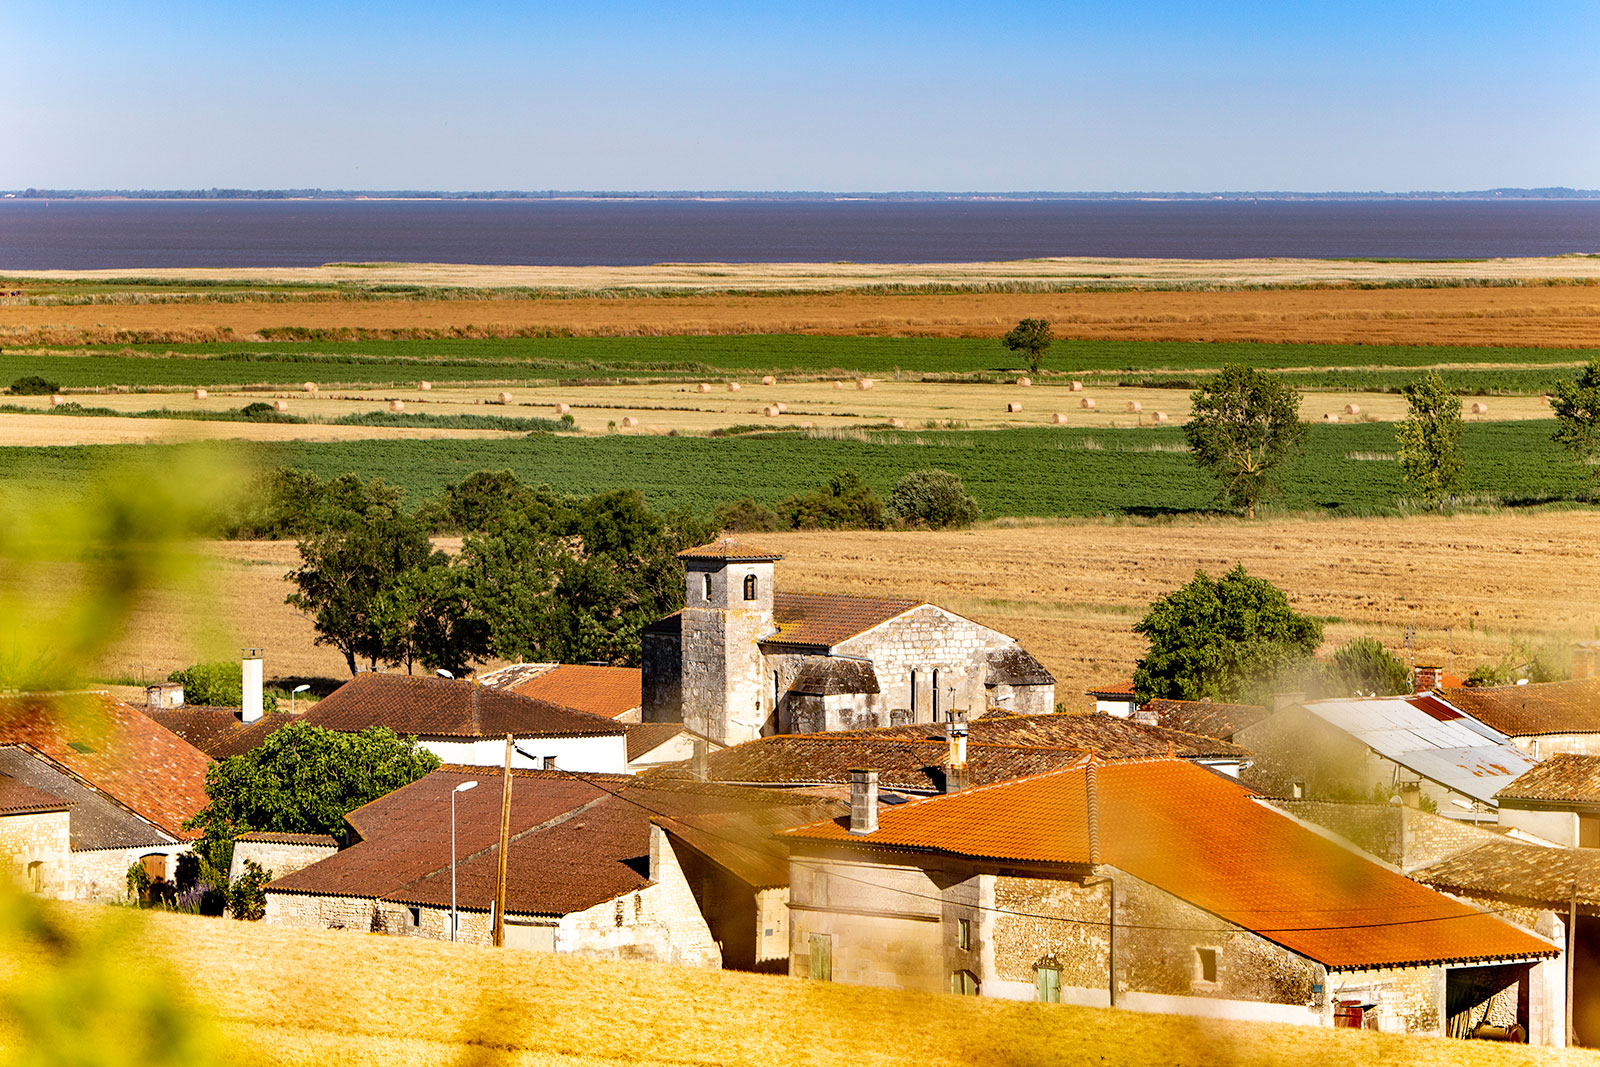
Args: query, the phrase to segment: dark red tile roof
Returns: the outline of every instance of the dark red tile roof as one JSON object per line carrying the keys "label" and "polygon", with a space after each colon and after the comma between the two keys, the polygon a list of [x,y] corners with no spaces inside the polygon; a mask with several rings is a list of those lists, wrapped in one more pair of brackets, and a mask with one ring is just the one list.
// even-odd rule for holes
{"label": "dark red tile roof", "polygon": [[1578,903],[1589,909],[1600,905],[1600,848],[1554,848],[1512,840],[1491,841],[1412,873],[1412,879],[1451,893],[1559,909],[1564,918],[1575,887]]}
{"label": "dark red tile roof", "polygon": [[280,729],[301,718],[284,713],[266,713],[254,723],[243,723],[238,709],[191,706],[170,709],[156,708],[142,709],[144,714],[217,760],[253,751]]}
{"label": "dark red tile roof", "polygon": [[72,807],[73,803],[26,785],[9,776],[0,774],[0,814],[7,815],[59,811],[64,812]]}
{"label": "dark red tile roof", "polygon": [[622,735],[623,726],[611,720],[469,682],[432,677],[368,672],[358,675],[299,717],[310,725],[351,732],[384,725],[399,734],[429,738],[473,738],[502,737],[507,733],[522,737]]}
{"label": "dark red tile roof", "polygon": [[[514,774],[508,871],[507,913],[562,916],[651,884],[646,875],[651,821],[727,848],[727,859],[748,873],[771,868],[786,853],[772,832],[838,812],[839,804],[814,798],[798,799],[701,783],[644,781],[630,776],[518,770]],[[450,900],[450,799],[452,790],[468,779],[481,785],[456,796],[458,894],[461,908],[484,910],[493,898],[497,874],[501,775],[452,765],[351,813],[348,820],[361,837],[360,843],[270,884],[270,891],[352,896],[445,907]]]}
{"label": "dark red tile roof", "polygon": [[827,649],[924,604],[917,600],[871,598],[829,594],[807,594],[776,592],[774,596],[774,615],[777,633],[761,644],[814,649]]}
{"label": "dark red tile roof", "polygon": [[1600,806],[1600,756],[1576,754],[1557,754],[1548,758],[1500,789],[1495,795],[1496,800],[1521,800],[1551,803],[1567,803]]}
{"label": "dark red tile roof", "polygon": [[678,558],[687,561],[692,560],[749,562],[776,561],[783,559],[782,554],[749,543],[730,538],[726,538],[707,544],[691,548],[678,553]]}
{"label": "dark red tile roof", "polygon": [[1449,703],[1494,729],[1513,737],[1551,734],[1600,732],[1600,677],[1568,681],[1507,686],[1449,688],[1438,690]]}
{"label": "dark red tile roof", "polygon": [[329,835],[317,834],[270,832],[250,832],[237,835],[235,840],[294,845],[336,847],[338,843],[337,839]]}
{"label": "dark red tile roof", "polygon": [[[1101,861],[1329,968],[1349,969],[1472,960],[1555,956],[1559,949],[1494,917],[1456,901],[1363,858],[1256,801],[1257,794],[1234,781],[1184,761],[1163,759],[1097,765]],[[1082,872],[1090,865],[1085,767],[881,809],[876,833],[851,836],[846,818],[824,821],[784,834],[793,839],[959,855],[996,861],[1059,864]]]}
{"label": "dark red tile roof", "polygon": [[627,760],[632,761],[667,743],[686,731],[681,723],[625,723],[626,734]]}
{"label": "dark red tile roof", "polygon": [[137,710],[103,694],[29,695],[0,698],[0,744],[22,745],[178,840],[193,839],[197,833],[183,830],[180,825],[206,805],[205,776],[211,761],[205,754]]}
{"label": "dark red tile roof", "polygon": [[1264,706],[1157,698],[1143,704],[1141,714],[1154,716],[1157,726],[1229,740],[1235,733],[1268,717],[1272,713]]}
{"label": "dark red tile roof", "polygon": [[568,664],[561,664],[531,679],[507,686],[508,691],[529,698],[612,719],[642,708],[642,671],[638,668]]}

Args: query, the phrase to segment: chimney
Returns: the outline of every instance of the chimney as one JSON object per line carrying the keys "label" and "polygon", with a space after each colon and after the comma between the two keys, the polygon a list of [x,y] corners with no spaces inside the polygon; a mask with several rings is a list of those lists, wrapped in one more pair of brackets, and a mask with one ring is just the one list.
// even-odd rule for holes
{"label": "chimney", "polygon": [[878,772],[866,769],[850,769],[850,823],[849,832],[853,835],[866,835],[874,832],[878,829],[877,803]]}
{"label": "chimney", "polygon": [[263,716],[263,665],[261,656],[262,650],[258,648],[248,648],[243,650],[242,670],[242,722],[253,723],[259,721]]}
{"label": "chimney", "polygon": [[710,778],[708,755],[708,742],[703,738],[694,738],[692,744],[692,752],[690,764],[690,773],[695,780],[706,781]]}
{"label": "chimney", "polygon": [[967,754],[968,724],[959,720],[950,722],[948,731],[949,747],[949,755],[944,784],[944,793],[958,792],[968,787],[970,783],[970,775]]}
{"label": "chimney", "polygon": [[1427,665],[1418,663],[1413,667],[1413,690],[1416,694],[1429,692],[1441,685],[1443,680],[1443,672],[1441,667],[1437,665]]}

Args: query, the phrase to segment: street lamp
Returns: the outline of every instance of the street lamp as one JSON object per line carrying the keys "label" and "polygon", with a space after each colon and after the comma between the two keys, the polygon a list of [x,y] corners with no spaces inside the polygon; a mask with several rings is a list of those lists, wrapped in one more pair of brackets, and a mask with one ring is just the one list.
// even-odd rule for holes
{"label": "street lamp", "polygon": [[456,794],[471,790],[479,784],[475,779],[457,785],[451,792],[451,920],[450,941],[456,941],[458,921],[457,914],[456,865]]}
{"label": "street lamp", "polygon": [[291,715],[294,715],[295,703],[295,698],[297,694],[307,691],[310,687],[310,684],[303,684],[294,688],[291,692]]}
{"label": "street lamp", "polygon": [[436,670],[436,674],[441,677],[448,679],[454,679],[454,676],[452,672],[446,669],[441,668]]}

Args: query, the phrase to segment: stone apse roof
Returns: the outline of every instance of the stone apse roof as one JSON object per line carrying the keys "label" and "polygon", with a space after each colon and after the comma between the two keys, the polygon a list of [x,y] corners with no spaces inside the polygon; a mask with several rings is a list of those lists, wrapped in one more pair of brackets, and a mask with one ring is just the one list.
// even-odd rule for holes
{"label": "stone apse roof", "polygon": [[[1164,759],[1096,765],[1101,861],[1332,970],[1553,956],[1560,951],[1549,943],[1357,855],[1259,802],[1255,791],[1183,760]],[[852,836],[846,816],[787,831],[783,837],[835,846],[954,855],[992,862],[1056,865],[1080,874],[1090,871],[1087,766],[918,801],[881,810],[876,832]]]}

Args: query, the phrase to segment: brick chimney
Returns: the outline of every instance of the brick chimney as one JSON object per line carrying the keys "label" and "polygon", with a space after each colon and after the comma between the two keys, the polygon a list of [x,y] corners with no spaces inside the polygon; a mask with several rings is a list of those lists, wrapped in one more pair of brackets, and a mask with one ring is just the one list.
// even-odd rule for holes
{"label": "brick chimney", "polygon": [[694,738],[692,742],[692,751],[690,763],[690,774],[696,780],[705,781],[709,779],[708,743],[704,738]]}
{"label": "brick chimney", "polygon": [[874,770],[854,768],[849,771],[850,777],[850,823],[849,832],[853,835],[866,835],[875,832],[878,827],[878,773]]}
{"label": "brick chimney", "polygon": [[970,783],[970,774],[967,754],[968,724],[964,721],[952,721],[948,728],[949,752],[944,784],[944,793],[954,793],[967,788]]}
{"label": "brick chimney", "polygon": [[1435,664],[1419,664],[1414,665],[1413,672],[1413,689],[1415,693],[1426,693],[1442,685],[1443,679],[1443,669]]}

